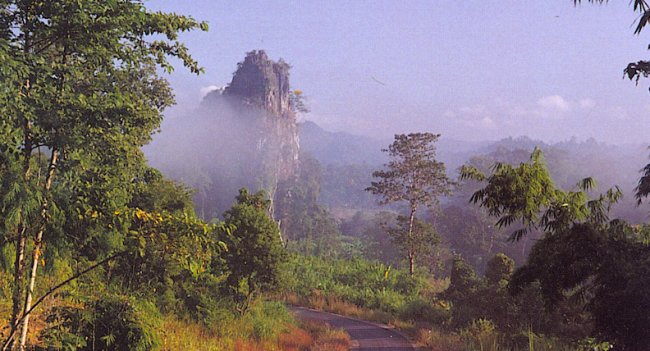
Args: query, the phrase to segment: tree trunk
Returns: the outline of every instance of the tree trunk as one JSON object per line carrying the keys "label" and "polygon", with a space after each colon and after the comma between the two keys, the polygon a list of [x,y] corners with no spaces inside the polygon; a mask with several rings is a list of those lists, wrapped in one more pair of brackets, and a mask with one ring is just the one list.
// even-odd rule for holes
{"label": "tree trunk", "polygon": [[32,259],[30,278],[24,306],[22,330],[19,347],[19,351],[24,351],[25,349],[27,335],[32,301],[39,262],[42,249],[42,240],[47,218],[48,205],[47,194],[50,190],[58,160],[59,152],[55,147],[52,152],[45,184],[44,189],[46,194],[41,207],[41,221],[40,228],[35,238]]}
{"label": "tree trunk", "polygon": [[[41,303],[49,296],[51,295],[59,289],[80,277],[118,257],[119,257],[128,253],[128,251],[122,251],[108,257],[101,261],[96,263],[85,269],[77,273],[60,283],[56,285],[51,288],[38,299],[33,305],[18,321],[21,321],[27,316]],[[5,351],[9,349],[9,346],[13,338],[15,331],[12,331],[4,342],[2,347],[2,351]]]}
{"label": "tree trunk", "polygon": [[[16,243],[16,250],[14,266],[14,283],[12,297],[12,312],[10,324],[12,335],[19,327],[19,314],[21,310],[24,292],[23,285],[25,266],[26,228],[25,219],[23,215],[18,224]],[[31,178],[31,160],[33,145],[32,124],[28,118],[24,118],[23,123],[23,178],[24,186],[29,186]],[[24,95],[29,96],[30,82],[28,78],[20,90],[24,90]],[[9,349],[13,348],[13,340],[9,343]]]}
{"label": "tree trunk", "polygon": [[414,271],[414,258],[415,254],[414,253],[415,249],[413,246],[412,235],[414,222],[415,218],[415,214],[417,210],[417,206],[411,206],[411,209],[409,219],[409,227],[407,241],[408,248],[409,270],[409,275],[412,276]]}
{"label": "tree trunk", "polygon": [[[24,260],[26,239],[25,228],[21,223],[18,230],[18,236],[16,244],[16,255],[14,267],[14,284],[12,298],[12,312],[10,324],[11,329],[10,333],[15,333],[19,326],[18,319],[22,304],[24,272],[25,264]],[[14,345],[12,341],[9,346],[10,348]]]}

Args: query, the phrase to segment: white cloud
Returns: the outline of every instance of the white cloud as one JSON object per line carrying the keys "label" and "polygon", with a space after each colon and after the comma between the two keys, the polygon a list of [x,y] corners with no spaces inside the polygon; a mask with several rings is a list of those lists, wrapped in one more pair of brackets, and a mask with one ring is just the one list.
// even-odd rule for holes
{"label": "white cloud", "polygon": [[459,112],[463,114],[478,115],[486,113],[486,109],[487,110],[484,106],[480,105],[475,105],[477,106],[466,106],[459,108]]}
{"label": "white cloud", "polygon": [[487,116],[483,118],[482,118],[480,122],[481,125],[485,128],[492,129],[496,128],[496,124],[492,118]]}
{"label": "white cloud", "polygon": [[449,110],[446,111],[443,116],[447,118],[455,120],[467,127],[478,129],[496,129],[497,124],[492,116],[492,112],[484,106],[480,105],[474,106],[466,106],[460,107],[457,111]]}
{"label": "white cloud", "polygon": [[223,88],[215,85],[208,85],[210,86],[201,87],[199,91],[200,93],[201,98],[204,98],[207,94],[211,92]]}
{"label": "white cloud", "polygon": [[636,142],[643,139],[645,128],[650,122],[650,103],[638,105],[611,104],[604,100],[598,100],[588,97],[563,98],[559,95],[550,95],[528,100],[513,99],[503,101],[495,98],[491,101],[474,104],[468,102],[455,106],[449,106],[437,120],[438,125],[444,125],[444,133],[460,139],[470,137],[478,140],[495,139],[510,136],[527,135],[534,139],[551,140],[564,140],[574,136],[581,138],[595,137],[599,140],[618,143],[623,142]]}
{"label": "white cloud", "polygon": [[[489,138],[493,136],[512,135],[528,135],[532,137],[541,137],[551,135],[564,137],[562,126],[573,125],[599,111],[594,111],[597,102],[590,98],[567,99],[559,95],[549,95],[527,101],[506,101],[495,99],[489,104],[466,105],[447,109],[442,116],[445,122],[457,130],[472,130],[479,133],[484,137]],[[619,118],[626,118],[625,114],[619,110],[609,112]]]}
{"label": "white cloud", "polygon": [[561,96],[557,95],[546,96],[541,98],[537,101],[537,105],[543,108],[563,112],[567,112],[571,110],[571,103],[566,100]]}

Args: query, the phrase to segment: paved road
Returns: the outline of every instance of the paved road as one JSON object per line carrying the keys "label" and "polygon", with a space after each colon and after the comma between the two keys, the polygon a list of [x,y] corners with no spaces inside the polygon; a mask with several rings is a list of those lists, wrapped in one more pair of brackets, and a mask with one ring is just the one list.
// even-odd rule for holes
{"label": "paved road", "polygon": [[291,307],[290,309],[299,319],[309,321],[319,321],[327,323],[333,327],[345,330],[350,335],[352,343],[352,350],[359,351],[412,351],[416,350],[403,336],[385,326],[349,318],[340,315],[297,307]]}

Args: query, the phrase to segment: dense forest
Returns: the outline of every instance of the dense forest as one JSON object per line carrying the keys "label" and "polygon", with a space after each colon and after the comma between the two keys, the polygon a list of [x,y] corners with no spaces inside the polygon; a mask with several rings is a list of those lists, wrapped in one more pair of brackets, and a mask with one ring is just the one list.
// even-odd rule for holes
{"label": "dense forest", "polygon": [[[309,119],[309,100],[290,84],[291,65],[281,59],[274,60],[263,50],[249,51],[235,67],[229,85],[209,92],[182,123],[159,132],[166,109],[174,104],[174,93],[163,72],[172,72],[178,63],[195,75],[204,72],[178,37],[183,32],[208,30],[208,24],[186,16],[149,10],[141,1],[4,1],[0,13],[0,318],[0,344],[6,350],[350,350],[350,335],[334,327],[297,319],[290,308],[301,306],[391,325],[424,350],[602,350],[641,351],[650,346],[650,229],[646,197],[650,194],[650,167],[645,144],[613,144],[575,138],[553,143],[524,137],[472,142],[455,140],[427,131],[414,131],[385,139],[325,130]],[[648,63],[642,61],[625,69],[630,80],[649,75]],[[650,18],[650,6],[637,0],[632,8],[643,15],[637,33]]]}

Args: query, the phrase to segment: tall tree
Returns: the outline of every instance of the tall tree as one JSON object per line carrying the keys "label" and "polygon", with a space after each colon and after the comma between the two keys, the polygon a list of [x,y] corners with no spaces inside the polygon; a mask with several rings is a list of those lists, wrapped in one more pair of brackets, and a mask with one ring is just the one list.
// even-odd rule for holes
{"label": "tall tree", "polygon": [[330,251],[335,251],[340,245],[338,241],[340,233],[335,222],[331,217],[326,208],[319,204],[322,171],[320,163],[309,154],[304,153],[300,155],[299,175],[291,180],[281,182],[277,192],[284,195],[277,198],[275,216],[280,219],[279,223],[285,247],[293,240],[292,246],[298,241],[307,239],[303,243],[309,242],[318,244],[311,253],[315,254],[325,248]]}
{"label": "tall tree", "polygon": [[411,222],[409,217],[398,215],[395,226],[386,228],[386,230],[393,242],[397,244],[401,251],[405,252],[409,260],[410,273],[413,274],[413,269],[416,259],[421,258],[427,258],[432,259],[431,255],[434,249],[440,242],[440,238],[431,224],[423,221],[416,218]]}
{"label": "tall tree", "polygon": [[[178,32],[196,28],[207,29],[206,25],[184,16],[148,11],[140,0],[35,1],[29,0],[9,0],[0,3],[0,57],[11,58],[0,73],[11,78],[0,83],[0,96],[2,100],[1,159],[8,161],[2,181],[9,186],[2,199],[4,211],[9,215],[2,219],[5,231],[16,248],[11,335],[22,325],[19,349],[24,350],[39,263],[49,228],[54,221],[62,221],[52,196],[54,187],[66,185],[76,197],[79,207],[108,214],[127,203],[126,194],[133,170],[144,162],[139,147],[149,141],[151,133],[159,127],[163,109],[174,102],[168,83],[155,72],[158,67],[172,71],[168,56],[177,57],[192,71],[197,73],[201,70],[178,39]],[[29,279],[25,282],[27,237],[32,235],[33,241]],[[47,156],[48,161],[43,162],[40,156]]]}
{"label": "tall tree", "polygon": [[405,229],[406,233],[397,245],[404,245],[409,264],[409,272],[413,275],[415,257],[420,240],[413,240],[417,209],[422,205],[430,207],[436,204],[440,196],[449,194],[454,183],[447,177],[444,163],[437,161],[435,143],[441,134],[423,133],[412,133],[407,135],[402,134],[396,135],[393,143],[387,149],[381,150],[389,154],[389,162],[385,165],[386,169],[374,172],[373,177],[378,178],[366,190],[381,197],[379,203],[383,205],[393,203],[406,203],[408,207],[407,225]]}

